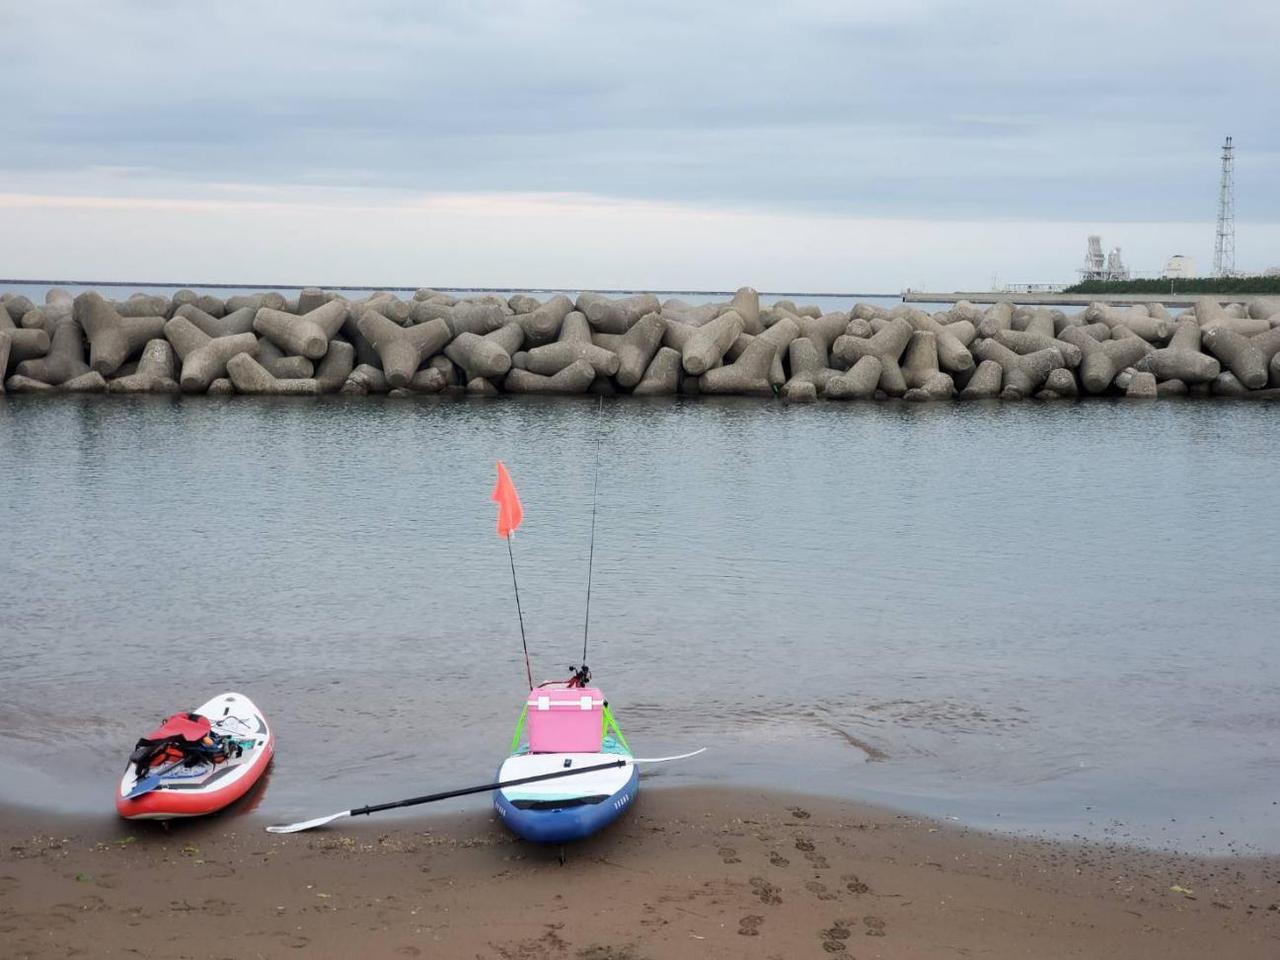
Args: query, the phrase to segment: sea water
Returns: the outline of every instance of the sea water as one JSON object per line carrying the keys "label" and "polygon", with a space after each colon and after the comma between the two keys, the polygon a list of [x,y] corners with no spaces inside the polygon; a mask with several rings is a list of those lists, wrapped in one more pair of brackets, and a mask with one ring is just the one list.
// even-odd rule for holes
{"label": "sea water", "polygon": [[660,755],[708,746],[698,759],[653,769],[650,783],[777,786],[882,803],[981,826],[1217,852],[1280,851],[1280,667],[1275,626],[1280,618],[1280,516],[1273,493],[1280,443],[1273,407],[1249,402],[784,405],[757,400],[541,398],[477,400],[352,398],[5,397],[0,413],[0,800],[81,812],[110,810],[110,796],[133,741],[161,717],[229,688],[251,695],[275,724],[280,749],[258,811],[279,821],[488,780],[505,751],[527,688],[507,547],[494,533],[494,460],[508,464],[527,511],[512,546],[535,680],[563,678],[582,657],[596,444],[600,466],[587,660],[638,755]]}

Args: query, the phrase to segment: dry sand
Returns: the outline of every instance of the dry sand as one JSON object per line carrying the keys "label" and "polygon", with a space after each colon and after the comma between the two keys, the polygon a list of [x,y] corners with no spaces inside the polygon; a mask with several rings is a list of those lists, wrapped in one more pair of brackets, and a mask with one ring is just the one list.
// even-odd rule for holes
{"label": "dry sand", "polygon": [[231,815],[164,828],[105,819],[73,820],[9,810],[0,829],[0,957],[88,957],[241,958],[274,957],[396,958],[407,957],[606,960],[717,957],[750,958],[1230,958],[1280,958],[1280,858],[1218,861],[1099,845],[1080,846],[997,837],[861,805],[737,789],[649,789],[619,825],[571,849],[561,868],[553,851],[518,843],[486,812],[419,818],[348,821],[339,829],[288,836],[268,835],[257,815]]}

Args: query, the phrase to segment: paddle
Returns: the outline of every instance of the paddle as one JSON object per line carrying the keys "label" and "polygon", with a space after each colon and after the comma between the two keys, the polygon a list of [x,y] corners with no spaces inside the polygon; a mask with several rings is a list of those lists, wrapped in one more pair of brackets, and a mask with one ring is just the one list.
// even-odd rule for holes
{"label": "paddle", "polygon": [[480,785],[343,811],[327,816],[291,824],[267,826],[267,831],[274,833],[295,833],[319,827],[344,817],[370,814],[391,809],[417,805],[515,786],[609,769],[616,769],[630,764],[659,763],[689,758],[705,752],[705,747],[689,753],[668,757],[648,758],[621,757],[612,761],[574,769],[568,769],[516,779]]}

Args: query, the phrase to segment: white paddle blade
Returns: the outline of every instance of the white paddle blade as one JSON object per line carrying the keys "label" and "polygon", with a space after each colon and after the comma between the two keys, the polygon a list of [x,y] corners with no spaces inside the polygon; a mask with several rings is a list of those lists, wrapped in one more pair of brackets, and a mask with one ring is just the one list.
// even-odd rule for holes
{"label": "white paddle blade", "polygon": [[631,758],[630,762],[635,763],[658,763],[686,759],[700,754],[705,752],[707,748],[704,747],[697,750],[684,754],[664,757],[652,758]]}
{"label": "white paddle blade", "polygon": [[274,825],[266,827],[267,832],[279,834],[286,834],[300,832],[316,828],[327,824],[344,817],[350,816],[350,811],[344,811],[332,815],[286,825]]}

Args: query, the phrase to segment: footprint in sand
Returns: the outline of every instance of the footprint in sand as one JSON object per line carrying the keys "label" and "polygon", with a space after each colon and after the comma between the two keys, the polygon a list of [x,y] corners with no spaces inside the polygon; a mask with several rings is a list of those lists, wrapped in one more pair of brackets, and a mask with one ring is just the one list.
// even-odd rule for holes
{"label": "footprint in sand", "polygon": [[866,935],[871,936],[882,937],[886,935],[886,922],[881,918],[871,915],[867,915],[863,920],[864,924],[867,928]]}
{"label": "footprint in sand", "polygon": [[718,853],[722,859],[722,862],[726,864],[733,864],[742,862],[737,856],[737,852],[734,848],[724,847],[718,849]]}
{"label": "footprint in sand", "polygon": [[841,879],[845,882],[846,889],[850,892],[859,895],[868,893],[870,889],[868,885],[860,880],[855,874],[844,874]]}
{"label": "footprint in sand", "polygon": [[738,934],[744,936],[759,936],[759,926],[763,923],[764,918],[758,915],[749,915],[741,918]]}
{"label": "footprint in sand", "polygon": [[786,867],[791,862],[776,851],[772,851],[770,855],[769,860],[772,865],[778,867]]}
{"label": "footprint in sand", "polygon": [[805,820],[810,818],[811,814],[805,809],[798,807],[793,807],[788,809],[794,819]]}
{"label": "footprint in sand", "polygon": [[763,904],[782,904],[779,888],[761,877],[752,877],[749,882],[753,892]]}
{"label": "footprint in sand", "polygon": [[813,880],[805,883],[805,888],[810,892],[815,894],[819,900],[824,901],[836,900],[836,894],[830,891],[825,884],[819,881]]}
{"label": "footprint in sand", "polygon": [[844,953],[847,949],[845,942],[851,935],[851,928],[842,921],[836,921],[832,926],[821,931],[820,936],[823,948],[827,953]]}
{"label": "footprint in sand", "polygon": [[802,838],[797,838],[794,845],[797,850],[804,852],[812,852],[815,850],[815,846],[811,840],[801,837]]}

